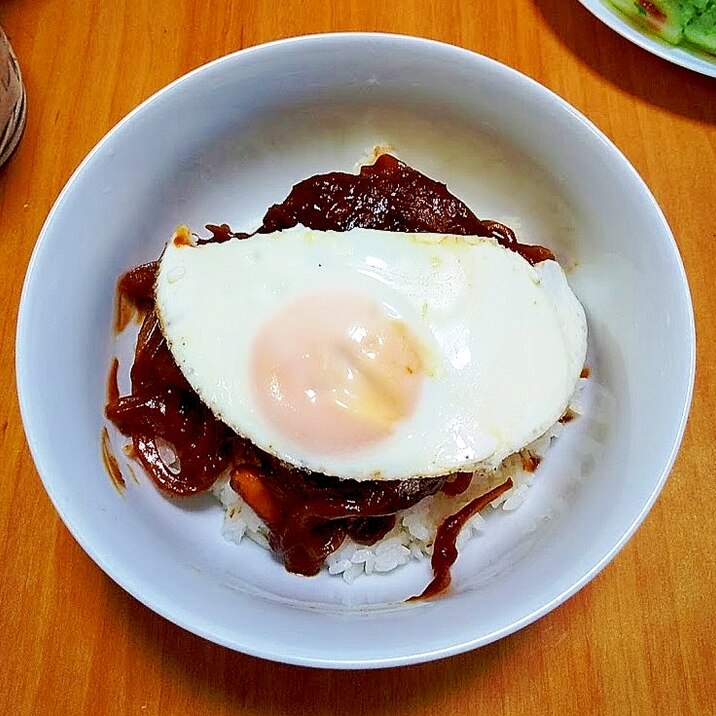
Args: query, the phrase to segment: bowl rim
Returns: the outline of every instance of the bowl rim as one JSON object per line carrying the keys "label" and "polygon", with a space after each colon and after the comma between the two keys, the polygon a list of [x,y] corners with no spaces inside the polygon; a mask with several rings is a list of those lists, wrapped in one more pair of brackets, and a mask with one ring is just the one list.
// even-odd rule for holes
{"label": "bowl rim", "polygon": [[[695,324],[691,294],[684,266],[673,234],[659,205],[643,179],[621,151],[584,115],[553,91],[521,72],[492,58],[458,46],[416,36],[371,32],[338,32],[293,36],[241,49],[213,60],[190,71],[158,90],[123,117],[96,143],[68,179],[51,208],[39,234],[28,265],[19,303],[15,350],[17,394],[26,439],[38,474],[51,501],[62,521],[85,552],[114,582],[153,611],[175,624],[210,641],[249,655],[283,663],[312,667],[351,669],[380,668],[427,662],[466,652],[497,640],[530,624],[554,609],[592,580],[619,552],[641,524],[657,499],[673,466],[683,439],[693,395],[696,360]],[[313,43],[367,40],[386,42],[406,42],[457,55],[464,59],[483,62],[540,92],[561,112],[567,112],[584,126],[598,142],[602,143],[645,192],[655,216],[661,223],[677,268],[689,318],[685,327],[688,334],[688,365],[687,390],[682,399],[678,425],[668,457],[648,499],[619,539],[601,559],[564,590],[546,603],[515,621],[489,633],[447,644],[429,651],[413,650],[409,653],[388,657],[363,657],[347,659],[303,657],[256,648],[249,640],[238,643],[208,630],[177,613],[168,611],[165,604],[144,593],[87,540],[68,514],[61,509],[57,497],[45,477],[49,473],[41,442],[37,439],[31,388],[31,372],[27,342],[30,329],[28,315],[39,258],[48,242],[53,221],[72,191],[77,179],[92,161],[126,124],[135,121],[151,108],[153,103],[195,76],[221,64],[235,62],[237,58],[265,52],[279,47]]]}

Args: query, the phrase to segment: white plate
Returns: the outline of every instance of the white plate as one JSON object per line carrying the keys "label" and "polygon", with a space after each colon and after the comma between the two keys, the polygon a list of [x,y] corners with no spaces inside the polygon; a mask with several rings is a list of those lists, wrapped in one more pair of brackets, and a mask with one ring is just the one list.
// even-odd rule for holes
{"label": "white plate", "polygon": [[[534,81],[494,61],[465,50],[417,38],[362,34],[297,38],[252,48],[213,62],[168,86],[125,118],[90,153],[63,190],[45,223],[29,266],[18,319],[17,372],[19,398],[30,449],[50,498],[73,535],[106,573],[152,609],[193,632],[239,651],[290,663],[348,668],[388,666],[435,659],[483,645],[529,624],[585,585],[622,547],[653,505],[675,457],[689,409],[694,373],[694,324],[687,282],[671,231],[647,187],[611,142],[571,106]],[[428,583],[429,564],[411,564],[388,577],[366,576],[351,586],[325,574],[309,579],[287,574],[269,554],[253,544],[231,545],[220,537],[221,509],[209,498],[183,502],[164,499],[144,477],[120,495],[110,483],[99,455],[107,370],[115,347],[111,331],[114,285],[127,268],[157,256],[175,225],[228,221],[236,228],[253,224],[268,205],[284,197],[294,182],[320,171],[350,169],[377,143],[390,144],[409,163],[444,182],[480,215],[512,224],[523,240],[551,245],[569,268],[570,281],[587,309],[590,331],[588,414],[571,424],[542,465],[527,502],[516,512],[489,515],[487,530],[465,548],[454,570],[454,590],[431,603],[400,603]]]}
{"label": "white plate", "polygon": [[711,77],[716,77],[716,58],[692,48],[681,46],[674,46],[649,33],[630,20],[606,0],[579,0],[590,12],[612,29],[627,39],[651,53],[678,65]]}

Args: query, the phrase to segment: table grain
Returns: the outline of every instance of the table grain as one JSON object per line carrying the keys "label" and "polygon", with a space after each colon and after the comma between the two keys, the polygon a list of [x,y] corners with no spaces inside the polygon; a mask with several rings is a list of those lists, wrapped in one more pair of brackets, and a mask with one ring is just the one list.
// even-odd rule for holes
{"label": "table grain", "polygon": [[[590,15],[576,0],[302,0],[1,0],[0,19],[19,57],[28,93],[29,119],[20,147],[0,173],[0,713],[7,714],[478,714],[716,714],[716,649],[711,610],[716,602],[716,485],[714,448],[716,399],[716,80],[674,66],[627,42]],[[18,409],[14,373],[14,338],[22,281],[38,232],[61,188],[90,148],[133,107],[176,77],[228,52],[278,38],[319,31],[383,31],[422,36],[457,44],[507,63],[552,89],[588,116],[616,143],[645,179],[669,220],[685,262],[695,306],[699,347],[693,407],[681,453],[660,499],[634,538],[600,575],[566,603],[530,627],[480,650],[431,664],[368,672],[320,671],[269,663],[215,646],[161,619],[114,584],[83,552],[56,515],[42,487],[26,445]]]}

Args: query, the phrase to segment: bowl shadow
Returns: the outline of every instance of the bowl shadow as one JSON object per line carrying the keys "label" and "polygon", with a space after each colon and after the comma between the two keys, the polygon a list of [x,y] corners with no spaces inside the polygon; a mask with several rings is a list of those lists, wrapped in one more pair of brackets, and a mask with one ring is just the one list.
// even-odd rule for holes
{"label": "bowl shadow", "polygon": [[626,39],[600,21],[576,0],[533,0],[536,7],[562,44],[581,62],[622,90],[670,112],[703,122],[716,123],[716,98],[714,94],[716,80],[668,61],[652,54]]}

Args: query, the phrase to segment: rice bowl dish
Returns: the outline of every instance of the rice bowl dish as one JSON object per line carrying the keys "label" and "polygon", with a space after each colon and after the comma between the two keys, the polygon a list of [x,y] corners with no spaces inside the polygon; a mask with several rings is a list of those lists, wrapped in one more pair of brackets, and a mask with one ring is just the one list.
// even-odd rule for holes
{"label": "rice bowl dish", "polygon": [[[110,369],[106,416],[131,441],[123,448],[170,498],[213,490],[226,509],[224,535],[238,543],[244,534],[273,551],[290,573],[313,577],[324,567],[351,583],[358,575],[389,572],[413,558],[430,557],[434,576],[421,598],[446,592],[458,544],[479,528],[480,513],[489,503],[516,508],[559,425],[578,416],[569,404],[579,380],[586,377],[586,318],[553,254],[547,247],[521,243],[509,226],[479,218],[444,185],[375,147],[374,161],[353,174],[330,171],[297,182],[283,202],[271,206],[254,232],[235,232],[226,224],[206,226],[212,236],[203,239],[182,225],[174,233],[157,261],[128,271],[118,282],[116,330],[121,331],[135,311],[140,321],[127,395],[119,391],[117,358]],[[107,450],[111,475],[118,463]]]}
{"label": "rice bowl dish", "polygon": [[[686,281],[671,233],[649,190],[614,146],[578,112],[536,83],[497,63],[462,50],[414,38],[344,35],[294,39],[244,51],[208,66],[170,86],[127,118],[95,149],[68,184],[45,225],[28,272],[18,323],[18,393],[28,439],[41,478],[61,517],[83,547],[113,579],[156,612],[199,635],[243,652],[290,663],[341,668],[362,668],[415,663],[462,652],[493,641],[539,618],[587,583],[624,546],[655,500],[676,454],[688,410],[693,376],[693,323]],[[184,503],[164,498],[135,468],[136,485],[115,434],[109,436],[127,484],[121,495],[106,475],[98,442],[106,400],[107,368],[115,352],[128,371],[133,347],[115,346],[111,326],[114,283],[130,267],[157,259],[163,243],[181,223],[200,229],[212,220],[252,229],[266,209],[285,198],[295,182],[324,171],[356,172],[355,162],[378,141],[395,147],[405,162],[444,182],[474,211],[513,228],[525,243],[548,245],[557,255],[589,318],[589,377],[575,399],[581,416],[565,426],[544,457],[518,510],[484,509],[485,529],[459,551],[449,594],[434,600],[405,603],[406,597],[420,593],[430,578],[429,559],[412,559],[383,579],[375,571],[348,584],[342,575],[371,555],[335,553],[337,574],[298,579],[249,538],[238,547],[219,535],[225,508],[209,493]],[[519,502],[526,492],[520,483],[512,496]],[[420,515],[409,523],[421,538]],[[127,391],[126,374],[119,373],[120,390]],[[401,548],[385,565],[406,555]]]}

